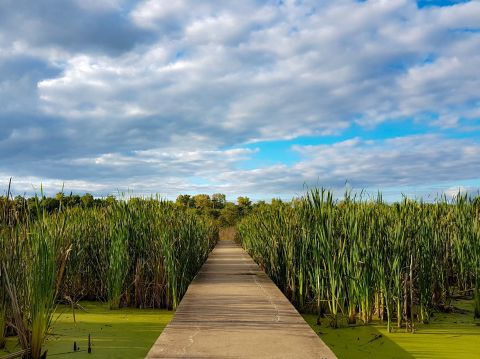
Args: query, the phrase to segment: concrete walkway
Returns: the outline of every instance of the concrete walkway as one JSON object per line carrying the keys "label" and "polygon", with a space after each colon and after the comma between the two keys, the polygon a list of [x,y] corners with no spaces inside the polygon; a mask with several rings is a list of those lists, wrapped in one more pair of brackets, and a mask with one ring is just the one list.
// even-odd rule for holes
{"label": "concrete walkway", "polygon": [[244,250],[232,241],[220,241],[189,287],[176,312],[173,319],[160,336],[149,352],[146,358],[306,358],[335,358],[334,354],[319,338],[276,286],[265,274]]}

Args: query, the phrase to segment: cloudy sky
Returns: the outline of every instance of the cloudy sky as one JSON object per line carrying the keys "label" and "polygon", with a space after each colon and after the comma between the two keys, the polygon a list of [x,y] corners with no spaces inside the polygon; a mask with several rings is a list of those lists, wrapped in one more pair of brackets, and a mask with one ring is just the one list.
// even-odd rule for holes
{"label": "cloudy sky", "polygon": [[267,1],[163,0],[131,1],[117,0],[1,0],[0,11],[0,191],[4,193],[11,176],[16,194],[39,192],[41,182],[46,192],[55,193],[64,186],[66,191],[87,192],[100,196],[119,191],[175,197],[179,193],[226,193],[230,199],[245,193],[254,199],[301,195],[306,187],[324,186],[341,191],[346,183],[355,189],[380,190],[389,198],[399,198],[402,193],[419,196],[453,192],[460,188],[476,192],[480,186],[480,1],[346,0],[325,1],[303,0]]}

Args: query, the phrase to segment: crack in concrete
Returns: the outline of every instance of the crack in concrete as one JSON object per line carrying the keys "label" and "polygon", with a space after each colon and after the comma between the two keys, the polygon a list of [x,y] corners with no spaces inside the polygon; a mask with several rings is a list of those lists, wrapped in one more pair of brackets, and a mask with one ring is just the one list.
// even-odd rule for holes
{"label": "crack in concrete", "polygon": [[183,347],[182,350],[183,354],[187,354],[187,349],[193,345],[194,344],[194,340],[195,336],[199,334],[200,330],[200,327],[198,326],[194,327],[196,328],[195,332],[189,336],[188,340],[188,344]]}
{"label": "crack in concrete", "polygon": [[275,321],[279,323],[280,319],[279,311],[278,307],[272,298],[272,297],[269,293],[262,285],[258,280],[258,275],[257,277],[256,273],[252,273],[254,278],[254,283],[255,281],[256,285],[260,287],[268,299],[270,303],[274,308],[275,312]]}

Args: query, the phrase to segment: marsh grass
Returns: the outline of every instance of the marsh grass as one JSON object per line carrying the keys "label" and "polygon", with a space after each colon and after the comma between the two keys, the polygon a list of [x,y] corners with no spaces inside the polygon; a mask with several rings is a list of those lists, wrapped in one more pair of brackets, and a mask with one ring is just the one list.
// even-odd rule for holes
{"label": "marsh grass", "polygon": [[343,200],[334,202],[332,193],[324,189],[313,189],[303,197],[292,202],[258,206],[253,213],[242,220],[238,227],[238,237],[243,246],[300,310],[317,312],[318,323],[326,316],[331,327],[337,327],[340,316],[347,316],[349,325],[359,320],[367,325],[374,317],[385,319],[388,331],[392,331],[394,319],[397,327],[414,333],[416,323],[428,323],[434,311],[447,309],[453,293],[473,293],[475,300],[475,317],[479,317],[479,272],[480,258],[479,203],[460,194],[451,202],[444,198],[435,203],[427,203],[404,198],[401,202],[390,204],[383,203],[381,195],[374,199],[366,201],[346,193]]}
{"label": "marsh grass", "polygon": [[153,198],[112,201],[107,207],[79,208],[61,208],[57,213],[48,214],[39,205],[35,216],[24,216],[27,221],[1,222],[0,229],[0,287],[0,330],[4,330],[7,325],[17,334],[20,345],[23,349],[29,348],[33,359],[39,359],[44,353],[44,344],[52,323],[52,316],[58,303],[76,303],[83,298],[107,301],[111,309],[128,306],[147,308],[175,308],[195,275],[218,239],[218,230],[210,218],[204,217],[192,210],[175,207],[172,203]]}

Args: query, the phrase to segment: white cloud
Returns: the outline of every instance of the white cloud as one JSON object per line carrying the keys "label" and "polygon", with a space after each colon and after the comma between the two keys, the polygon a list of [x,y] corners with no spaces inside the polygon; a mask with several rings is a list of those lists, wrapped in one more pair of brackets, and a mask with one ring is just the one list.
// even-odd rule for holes
{"label": "white cloud", "polygon": [[[75,2],[61,9],[80,11],[73,25],[65,24],[64,33],[53,27],[50,12],[43,17],[27,6],[11,5],[12,15],[0,25],[0,46],[0,74],[10,74],[21,58],[39,62],[18,70],[18,77],[0,77],[0,115],[11,121],[0,130],[0,147],[12,157],[0,169],[22,177],[56,179],[78,176],[78,180],[105,188],[135,185],[147,191],[170,186],[171,193],[188,188],[221,188],[230,193],[258,190],[283,193],[301,190],[303,183],[317,183],[338,187],[347,179],[364,186],[404,186],[478,177],[478,144],[472,140],[451,139],[434,135],[369,142],[360,138],[327,146],[296,147],[303,159],[292,165],[261,166],[253,170],[238,170],[242,160],[256,155],[245,150],[230,152],[224,148],[240,148],[246,143],[310,136],[340,134],[353,125],[369,129],[394,119],[409,118],[431,127],[433,133],[447,129],[459,132],[476,131],[480,110],[480,50],[480,2],[474,1],[453,6],[418,9],[414,1],[400,0],[359,2],[343,0],[334,2],[298,1],[273,2],[248,0],[236,2],[196,1],[145,1],[132,3],[109,0],[102,2]],[[26,24],[19,33],[11,31],[12,19]],[[92,31],[85,24],[105,24],[108,28]],[[31,116],[17,123],[11,113]],[[39,148],[46,158],[37,161]],[[15,63],[3,70],[2,63]]]}
{"label": "white cloud", "polygon": [[[329,145],[305,146],[297,146],[293,148],[301,154],[302,160],[290,166],[278,165],[251,170],[223,172],[219,178],[222,182],[230,184],[231,188],[240,192],[251,193],[267,187],[272,194],[284,197],[294,194],[301,194],[304,186],[323,186],[341,191],[347,181],[357,190],[366,189],[371,190],[396,188],[397,197],[403,189],[412,192],[412,188],[417,187],[434,194],[440,193],[448,188],[448,183],[459,181],[470,181],[478,179],[478,171],[480,167],[480,143],[469,140],[454,140],[431,135],[423,135],[372,141],[367,141],[357,138]],[[435,186],[428,189],[428,184]],[[237,181],[241,177],[241,182]]]}
{"label": "white cloud", "polygon": [[462,186],[457,186],[455,187],[450,187],[444,191],[444,193],[447,197],[451,198],[455,198],[456,197],[460,194],[462,197],[466,192],[467,194],[468,190],[466,187]]}
{"label": "white cloud", "polygon": [[[57,161],[56,166],[82,168],[96,175],[84,181],[65,180],[65,188],[76,190],[86,189],[90,185],[104,194],[113,189],[123,191],[132,190],[141,194],[150,194],[158,192],[171,198],[182,192],[224,192],[231,198],[247,193],[255,198],[276,197],[288,198],[294,195],[301,195],[307,187],[322,186],[335,190],[340,196],[346,182],[356,190],[365,189],[374,193],[377,189],[384,190],[388,196],[395,190],[397,197],[402,191],[416,196],[446,194],[451,196],[452,191],[458,192],[459,186],[452,186],[451,182],[469,183],[477,179],[480,166],[480,143],[470,140],[456,140],[430,135],[422,135],[371,141],[356,138],[328,145],[294,146],[294,150],[300,154],[301,160],[291,165],[279,164],[250,169],[238,168],[239,161],[249,161],[255,154],[256,150],[238,148],[224,151],[205,151],[191,150],[179,151],[175,148],[140,151],[129,155],[110,153],[93,158],[80,158],[69,164]],[[52,192],[57,191],[61,179],[43,178],[44,188]],[[40,183],[40,178],[34,177],[29,183],[22,179],[17,188]],[[476,187],[469,185],[467,190],[472,193]],[[121,175],[126,171],[130,174],[127,178]],[[103,176],[101,181],[97,180],[99,175]]]}
{"label": "white cloud", "polygon": [[155,23],[158,21],[161,21],[171,16],[176,15],[186,10],[187,6],[187,2],[183,0],[173,1],[161,1],[149,0],[143,2],[138,6],[131,12],[131,16],[134,21],[137,25],[148,27],[155,27]]}
{"label": "white cloud", "polygon": [[[360,124],[372,124],[400,117],[417,117],[426,112],[438,112],[444,117],[461,117],[472,101],[478,100],[479,81],[476,70],[480,62],[480,36],[468,33],[452,35],[452,31],[476,26],[475,20],[480,20],[477,3],[460,4],[451,9],[435,8],[419,10],[409,1],[368,2],[364,3],[344,1],[324,5],[313,10],[311,4],[258,5],[249,1],[239,5],[179,1],[170,3],[146,1],[133,10],[130,16],[137,22],[150,24],[173,18],[177,35],[172,37],[161,36],[153,46],[138,48],[120,57],[76,56],[68,58],[63,76],[39,82],[39,91],[48,111],[67,117],[126,117],[140,115],[174,116],[178,122],[194,117],[200,121],[238,134],[247,128],[250,136],[257,139],[286,138],[307,134],[339,132],[360,115]],[[422,63],[428,56],[433,56],[433,62]],[[342,19],[342,26],[338,26],[338,19]]]}

